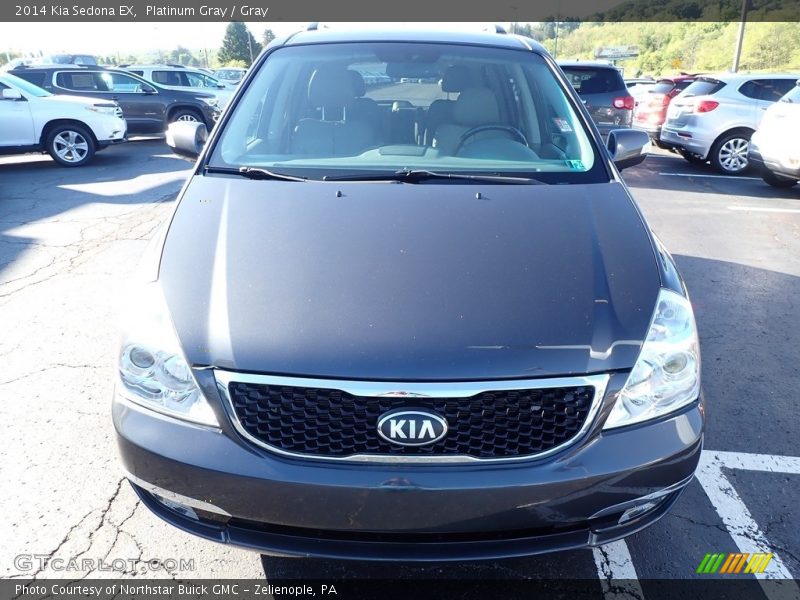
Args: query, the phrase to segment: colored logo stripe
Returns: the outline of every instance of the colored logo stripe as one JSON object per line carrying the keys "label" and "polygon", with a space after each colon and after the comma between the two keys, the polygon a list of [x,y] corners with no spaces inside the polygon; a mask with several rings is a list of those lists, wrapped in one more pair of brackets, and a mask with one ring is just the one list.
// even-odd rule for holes
{"label": "colored logo stripe", "polygon": [[771,560],[774,553],[730,553],[726,554],[722,553],[707,553],[695,571],[699,574],[713,574],[718,572],[721,574],[730,574],[747,573],[752,574],[759,573],[763,573]]}

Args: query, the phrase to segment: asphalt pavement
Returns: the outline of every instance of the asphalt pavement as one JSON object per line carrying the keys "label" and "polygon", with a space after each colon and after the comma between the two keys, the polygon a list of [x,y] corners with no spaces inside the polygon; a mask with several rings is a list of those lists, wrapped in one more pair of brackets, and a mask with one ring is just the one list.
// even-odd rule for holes
{"label": "asphalt pavement", "polygon": [[[119,575],[88,568],[64,572],[56,559],[85,558],[110,564],[116,557],[126,561],[128,574],[140,577],[255,577],[600,578],[692,578],[706,552],[773,551],[777,572],[800,578],[800,421],[796,414],[800,374],[800,187],[775,191],[756,177],[718,177],[708,168],[693,166],[674,155],[657,150],[644,164],[623,174],[650,225],[674,255],[688,286],[700,330],[708,422],[702,470],[669,514],[652,527],[608,548],[492,562],[424,565],[368,564],[300,559],[268,558],[198,539],[166,525],[141,506],[121,476],[110,418],[110,403],[117,334],[117,308],[143,249],[157,226],[168,216],[191,164],[172,155],[161,139],[142,139],[100,152],[91,166],[75,169],[59,168],[47,156],[0,157],[0,476],[4,516],[0,523],[0,577],[106,577]],[[633,595],[647,596],[647,582],[633,582]],[[192,562],[175,567],[169,558]]]}

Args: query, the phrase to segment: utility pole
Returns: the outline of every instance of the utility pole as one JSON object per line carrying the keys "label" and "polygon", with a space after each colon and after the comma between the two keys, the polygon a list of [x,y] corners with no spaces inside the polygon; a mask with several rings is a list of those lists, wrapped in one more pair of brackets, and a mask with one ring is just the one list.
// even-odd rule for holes
{"label": "utility pole", "polygon": [[249,50],[250,60],[250,65],[252,65],[254,59],[253,55],[252,42],[252,36],[246,26],[245,25],[246,29],[247,37]]}
{"label": "utility pole", "polygon": [[740,59],[743,43],[749,0],[742,0],[742,4],[737,42],[735,50],[732,68],[732,72],[736,73],[739,68]]}
{"label": "utility pole", "polygon": [[556,16],[555,27],[555,38],[553,58],[556,59],[558,54],[558,50],[559,28],[559,15]]}

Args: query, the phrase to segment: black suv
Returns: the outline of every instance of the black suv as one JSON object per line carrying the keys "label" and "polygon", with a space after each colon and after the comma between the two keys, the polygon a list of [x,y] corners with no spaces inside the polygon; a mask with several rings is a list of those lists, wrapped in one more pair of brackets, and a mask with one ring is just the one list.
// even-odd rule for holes
{"label": "black suv", "polygon": [[590,113],[603,138],[607,138],[608,132],[614,129],[627,128],[631,127],[635,102],[626,85],[619,69],[612,65],[603,63],[577,62],[560,61],[558,64]]}
{"label": "black suv", "polygon": [[195,121],[204,123],[207,127],[211,128],[221,112],[214,95],[205,93],[191,93],[169,89],[146,81],[138,76],[119,70],[100,67],[90,67],[58,65],[19,67],[10,72],[54,94],[65,94],[113,100],[119,104],[126,120],[129,133],[162,133],[170,123],[176,121]]}

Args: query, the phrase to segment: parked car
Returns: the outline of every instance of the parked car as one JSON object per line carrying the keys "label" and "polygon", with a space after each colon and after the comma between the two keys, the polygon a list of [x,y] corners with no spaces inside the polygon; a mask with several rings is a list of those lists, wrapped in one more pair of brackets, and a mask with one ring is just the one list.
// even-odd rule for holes
{"label": "parked car", "polygon": [[624,82],[621,72],[615,66],[605,63],[559,61],[559,65],[572,85],[578,93],[605,140],[610,130],[630,127],[635,101]]}
{"label": "parked car", "polygon": [[95,66],[98,64],[95,56],[87,54],[52,54],[44,56],[34,64],[51,65],[63,65],[70,64]]}
{"label": "parked car", "polygon": [[247,71],[245,68],[227,67],[213,71],[213,75],[219,80],[230,87],[235,88],[240,83]]}
{"label": "parked car", "polygon": [[68,96],[56,96],[9,73],[0,73],[0,154],[15,154],[37,152],[46,152],[60,165],[71,167],[84,165],[91,161],[96,151],[101,150],[111,144],[125,141],[126,124],[118,104]]}
{"label": "parked car", "polygon": [[[606,149],[581,101],[542,46],[519,35],[401,30],[397,31],[306,31],[272,43],[253,64],[250,81],[209,135],[198,122],[170,125],[170,145],[187,155],[201,153],[170,220],[144,260],[141,282],[130,292],[112,411],[124,470],[144,505],[166,521],[199,536],[267,553],[374,560],[480,559],[605,544],[641,529],[663,516],[691,480],[701,453],[704,423],[697,335],[691,306],[672,259],[647,226],[618,170],[644,161],[649,137],[632,129],[609,131]],[[461,66],[463,87],[454,99],[438,86],[398,83],[423,71],[444,73]],[[416,132],[437,100],[453,103],[433,132],[436,148],[419,135],[406,140],[405,121]],[[357,65],[378,63],[397,82],[364,92]],[[383,109],[377,98],[388,103],[386,128],[374,126]],[[410,105],[409,117],[392,108]]]}
{"label": "parked car", "polygon": [[165,131],[168,124],[175,121],[198,121],[211,128],[221,112],[217,100],[213,95],[197,92],[191,93],[168,89],[121,70],[95,67],[61,66],[20,67],[10,72],[54,94],[66,94],[117,102],[122,109],[129,133],[157,133]]}
{"label": "parked car", "polygon": [[749,141],[768,107],[778,100],[793,87],[799,75],[771,73],[759,74],[724,73],[716,75],[704,75],[699,77],[670,102],[660,136],[662,142],[673,147],[689,162],[700,164],[710,161],[712,166],[721,173],[729,175],[739,174],[747,170],[749,165],[748,152]]}
{"label": "parked car", "polygon": [[149,82],[154,83],[168,89],[185,91],[193,93],[199,91],[210,94],[217,98],[220,106],[224,108],[230,100],[233,92],[221,82],[212,76],[197,69],[178,65],[131,65],[124,69],[141,77]]}
{"label": "parked car", "polygon": [[759,168],[760,173],[765,182],[775,187],[793,187],[800,179],[800,79],[778,102],[768,107],[760,124],[752,136],[749,151],[750,161]]}
{"label": "parked car", "polygon": [[673,147],[660,140],[661,127],[666,119],[667,110],[671,101],[695,80],[695,75],[681,75],[673,77],[659,79],[653,86],[649,87],[644,95],[638,98],[633,113],[632,126],[648,133],[654,143],[660,147],[667,149]]}

